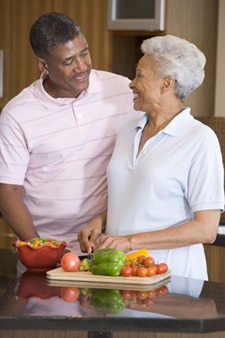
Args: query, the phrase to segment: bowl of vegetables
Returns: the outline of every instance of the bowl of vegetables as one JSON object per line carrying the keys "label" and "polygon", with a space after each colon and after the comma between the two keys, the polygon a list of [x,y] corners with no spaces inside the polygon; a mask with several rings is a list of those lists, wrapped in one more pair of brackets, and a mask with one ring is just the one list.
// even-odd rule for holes
{"label": "bowl of vegetables", "polygon": [[34,238],[28,241],[22,241],[18,240],[13,243],[13,245],[17,253],[19,259],[22,264],[29,270],[48,270],[56,266],[57,263],[60,262],[63,252],[67,245],[66,241],[59,241],[54,239],[38,238]]}

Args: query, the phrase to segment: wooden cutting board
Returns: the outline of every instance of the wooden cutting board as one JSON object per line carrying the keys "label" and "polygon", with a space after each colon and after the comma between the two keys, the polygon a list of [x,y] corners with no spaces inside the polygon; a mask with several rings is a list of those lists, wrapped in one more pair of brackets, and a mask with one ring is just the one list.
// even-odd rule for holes
{"label": "wooden cutting board", "polygon": [[98,275],[94,275],[90,272],[83,272],[79,271],[73,272],[66,272],[61,267],[46,272],[46,277],[49,285],[62,285],[60,286],[69,285],[75,285],[83,287],[109,288],[115,287],[120,288],[130,288],[132,287],[136,289],[138,288],[143,289],[143,287],[146,289],[150,289],[155,288],[160,285],[167,283],[170,279],[170,270],[163,274],[159,274],[152,277],[132,277],[112,276]]}

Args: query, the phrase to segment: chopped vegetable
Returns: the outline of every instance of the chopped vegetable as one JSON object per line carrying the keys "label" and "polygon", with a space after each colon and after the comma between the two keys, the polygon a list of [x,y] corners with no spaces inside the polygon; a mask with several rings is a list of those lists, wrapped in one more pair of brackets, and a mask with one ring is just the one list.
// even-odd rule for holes
{"label": "chopped vegetable", "polygon": [[82,260],[81,259],[80,268],[79,266],[79,271],[91,271],[91,259],[85,258]]}
{"label": "chopped vegetable", "polygon": [[54,247],[58,247],[61,243],[61,241],[48,239],[44,238],[34,238],[28,241],[19,241],[19,245],[21,246],[26,245],[30,246],[34,248],[38,248],[44,245],[48,245]]}

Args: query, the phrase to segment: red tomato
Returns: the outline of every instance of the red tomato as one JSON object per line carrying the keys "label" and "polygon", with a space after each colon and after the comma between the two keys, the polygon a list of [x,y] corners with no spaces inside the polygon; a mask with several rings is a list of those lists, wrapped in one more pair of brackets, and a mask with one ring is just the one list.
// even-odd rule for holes
{"label": "red tomato", "polygon": [[153,257],[150,256],[146,258],[143,263],[145,266],[151,266],[155,264],[155,261]]}
{"label": "red tomato", "polygon": [[157,274],[162,274],[168,271],[168,265],[165,263],[161,263],[157,265],[156,264],[157,270]]}
{"label": "red tomato", "polygon": [[156,294],[156,291],[154,290],[148,290],[147,293],[147,298],[154,298]]}
{"label": "red tomato", "polygon": [[132,270],[132,276],[137,276],[138,265],[135,265],[131,266]]}
{"label": "red tomato", "polygon": [[80,259],[78,255],[75,253],[69,252],[65,254],[64,254],[61,260],[61,265],[62,269],[66,271],[67,272],[72,272],[77,271],[80,265]]}
{"label": "red tomato", "polygon": [[140,256],[138,256],[137,259],[137,263],[142,264],[143,264],[143,263],[146,258],[146,256],[142,255]]}
{"label": "red tomato", "polygon": [[145,306],[150,306],[154,305],[154,298],[146,298],[144,301]]}
{"label": "red tomato", "polygon": [[128,277],[132,276],[132,268],[129,266],[124,266],[121,270],[120,274],[124,277]]}
{"label": "red tomato", "polygon": [[155,290],[157,296],[164,296],[168,294],[168,289],[166,285],[164,285]]}
{"label": "red tomato", "polygon": [[137,272],[137,276],[142,277],[146,277],[147,275],[147,269],[143,266],[142,266],[138,268]]}
{"label": "red tomato", "polygon": [[77,301],[77,300],[79,297],[80,293],[80,289],[75,287],[61,287],[61,298],[66,302],[73,302]]}
{"label": "red tomato", "polygon": [[147,275],[148,277],[152,277],[156,275],[157,271],[157,267],[154,265],[152,266],[146,267],[147,271]]}
{"label": "red tomato", "polygon": [[143,300],[147,298],[147,291],[141,290],[143,291],[137,291],[137,297],[139,300]]}
{"label": "red tomato", "polygon": [[133,292],[130,290],[121,290],[120,293],[123,299],[128,300],[132,298],[133,296]]}

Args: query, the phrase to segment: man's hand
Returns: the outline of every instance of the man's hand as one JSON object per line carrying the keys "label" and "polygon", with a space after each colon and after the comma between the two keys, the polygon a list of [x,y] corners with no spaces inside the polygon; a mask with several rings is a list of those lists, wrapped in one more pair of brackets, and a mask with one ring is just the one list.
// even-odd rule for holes
{"label": "man's hand", "polygon": [[92,220],[78,235],[78,239],[80,246],[82,252],[87,252],[85,253],[91,254],[92,252],[97,246],[102,233],[104,231],[105,227],[106,213],[102,215],[97,217]]}

